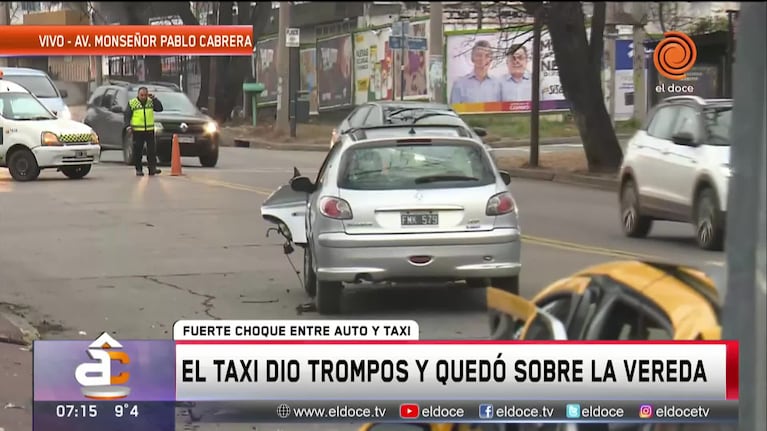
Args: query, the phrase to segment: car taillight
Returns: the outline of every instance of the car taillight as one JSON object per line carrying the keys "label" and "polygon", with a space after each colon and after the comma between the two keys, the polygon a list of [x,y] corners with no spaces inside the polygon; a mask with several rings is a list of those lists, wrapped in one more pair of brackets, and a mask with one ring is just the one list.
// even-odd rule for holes
{"label": "car taillight", "polygon": [[506,191],[495,195],[490,198],[487,203],[486,210],[486,215],[501,215],[509,213],[515,211],[515,206],[513,198],[510,192]]}
{"label": "car taillight", "polygon": [[326,217],[339,220],[352,219],[352,212],[349,203],[343,199],[332,197],[323,197],[320,201],[319,205],[321,214]]}

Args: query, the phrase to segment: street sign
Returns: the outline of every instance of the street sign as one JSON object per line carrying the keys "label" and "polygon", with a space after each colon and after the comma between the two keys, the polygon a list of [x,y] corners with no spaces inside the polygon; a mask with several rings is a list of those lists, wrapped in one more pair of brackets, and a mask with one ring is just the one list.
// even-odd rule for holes
{"label": "street sign", "polygon": [[403,40],[402,36],[390,36],[389,41],[389,48],[394,50],[398,50],[402,49],[403,44]]}
{"label": "street sign", "polygon": [[300,47],[300,28],[286,28],[286,47],[291,48],[296,48]]}
{"label": "street sign", "polygon": [[427,39],[422,37],[408,37],[407,40],[407,46],[408,50],[420,50],[424,51],[427,50]]}

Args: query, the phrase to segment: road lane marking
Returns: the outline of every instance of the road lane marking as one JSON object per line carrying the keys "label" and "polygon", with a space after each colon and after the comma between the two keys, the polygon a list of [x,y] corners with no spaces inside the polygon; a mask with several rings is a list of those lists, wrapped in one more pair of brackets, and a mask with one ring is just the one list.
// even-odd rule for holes
{"label": "road lane marking", "polygon": [[[652,261],[669,261],[669,259],[658,256],[615,249],[593,246],[565,241],[549,238],[527,235],[522,235],[523,242],[536,245],[545,246],[558,249],[598,255],[628,259],[638,259]],[[272,191],[252,186],[213,179],[213,178],[197,176],[184,176],[184,178],[190,181],[215,187],[220,187],[260,194],[266,196],[270,195]],[[723,262],[715,261],[709,261],[705,264],[719,266],[724,266]]]}

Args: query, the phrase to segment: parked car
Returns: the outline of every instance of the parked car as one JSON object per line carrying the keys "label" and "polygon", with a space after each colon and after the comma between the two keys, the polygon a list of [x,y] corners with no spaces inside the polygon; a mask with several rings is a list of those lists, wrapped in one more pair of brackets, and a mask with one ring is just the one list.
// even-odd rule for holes
{"label": "parked car", "polygon": [[174,84],[161,82],[133,83],[112,80],[109,84],[98,87],[89,98],[84,122],[95,129],[102,139],[101,143],[104,150],[119,150],[123,152],[123,159],[126,164],[133,165],[132,140],[124,114],[128,107],[129,100],[135,97],[139,88],[144,86],[161,101],[164,111],[154,113],[157,154],[160,163],[167,164],[171,159],[172,139],[174,134],[178,135],[181,157],[198,157],[202,166],[213,167],[217,164],[219,152],[219,129],[217,123],[206,114],[206,109],[198,109],[187,96]]}
{"label": "parked car", "polygon": [[2,69],[3,79],[16,83],[24,87],[46,106],[53,114],[62,119],[71,120],[72,118],[71,112],[66,104],[64,99],[68,98],[68,91],[58,88],[46,72],[40,70],[28,68],[4,67]]}
{"label": "parked car", "polygon": [[507,187],[511,181],[508,173],[498,171],[488,151],[466,128],[453,125],[437,126],[388,125],[355,130],[329,150],[315,181],[297,173],[289,184],[279,188],[260,206],[263,218],[276,224],[289,241],[304,247],[304,288],[315,300],[319,312],[323,314],[339,313],[343,283],[466,280],[470,285],[485,286],[488,278],[497,286],[516,292],[519,288],[520,258],[520,231],[515,200]]}
{"label": "parked car", "polygon": [[352,130],[356,128],[375,127],[392,124],[445,125],[452,125],[465,128],[473,138],[481,142],[481,138],[487,135],[486,129],[470,126],[447,104],[432,103],[415,101],[380,101],[367,103],[357,106],[332,132],[330,143],[331,147],[337,143]]}
{"label": "parked car", "polygon": [[[720,316],[721,310],[719,294],[711,278],[698,269],[670,264],[636,261],[616,261],[595,265],[552,283],[530,300],[497,288],[489,288],[487,294],[488,311],[490,316],[490,339],[500,340],[720,340],[721,336]],[[715,431],[721,429],[721,424],[568,424],[564,423],[534,424],[473,423],[469,424],[369,424],[363,426],[360,431],[624,431]]]}
{"label": "parked car", "polygon": [[38,178],[42,169],[55,168],[68,177],[74,179],[81,179],[89,173],[93,164],[98,162],[100,153],[99,138],[91,128],[79,122],[58,118],[37,98],[23,86],[6,80],[0,75],[0,167],[7,167],[12,178],[17,181],[32,181]]}
{"label": "parked car", "polygon": [[665,99],[653,109],[644,125],[628,143],[620,173],[620,209],[623,232],[630,237],[645,237],[650,233],[654,220],[665,220],[694,224],[696,241],[701,248],[709,250],[722,250],[724,245],[728,185],[731,174],[730,165],[730,129],[732,113],[732,99],[704,99],[694,96],[678,96]]}

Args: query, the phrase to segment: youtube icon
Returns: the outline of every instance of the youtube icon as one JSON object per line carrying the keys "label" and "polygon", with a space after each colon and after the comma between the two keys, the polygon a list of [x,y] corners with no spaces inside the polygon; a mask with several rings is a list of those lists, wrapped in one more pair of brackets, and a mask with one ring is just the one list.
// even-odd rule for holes
{"label": "youtube icon", "polygon": [[420,408],[418,404],[412,403],[400,404],[400,417],[403,419],[415,419],[419,418],[420,414]]}

